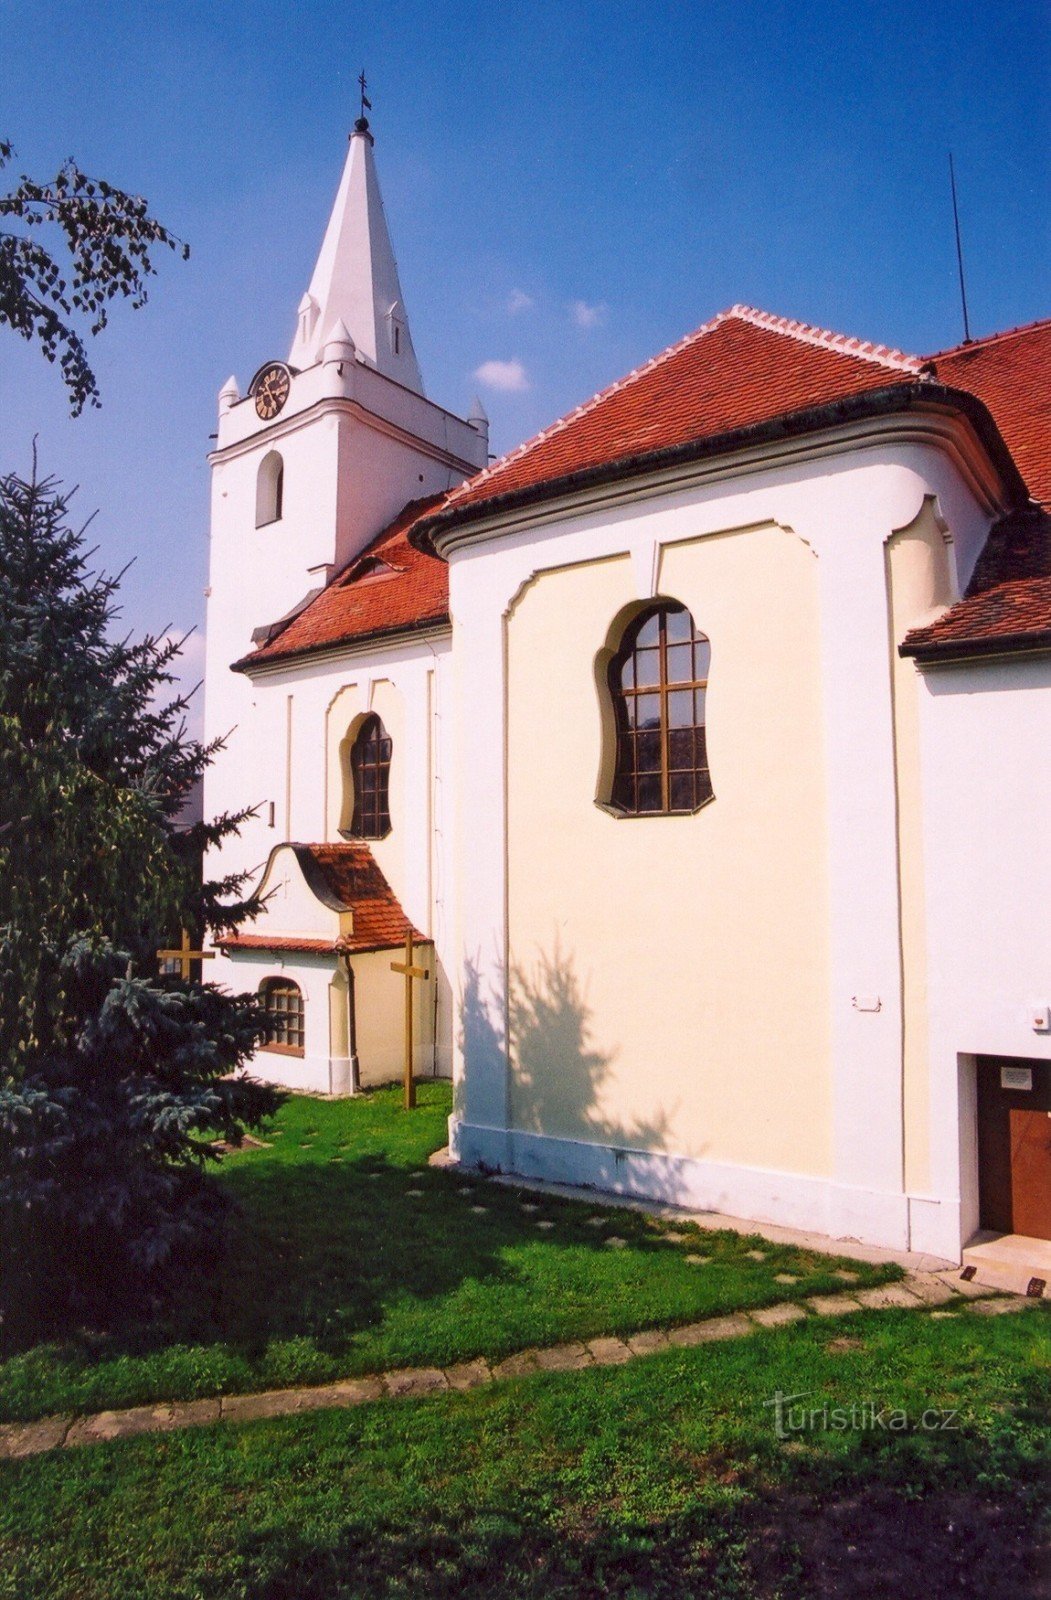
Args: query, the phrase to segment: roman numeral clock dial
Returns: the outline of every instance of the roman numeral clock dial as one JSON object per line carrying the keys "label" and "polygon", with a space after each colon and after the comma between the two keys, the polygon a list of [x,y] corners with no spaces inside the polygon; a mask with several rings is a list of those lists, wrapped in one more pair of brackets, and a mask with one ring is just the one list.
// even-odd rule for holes
{"label": "roman numeral clock dial", "polygon": [[291,376],[288,367],[279,362],[273,362],[262,368],[253,382],[252,388],[257,414],[264,421],[273,420],[280,412],[287,400],[290,392]]}

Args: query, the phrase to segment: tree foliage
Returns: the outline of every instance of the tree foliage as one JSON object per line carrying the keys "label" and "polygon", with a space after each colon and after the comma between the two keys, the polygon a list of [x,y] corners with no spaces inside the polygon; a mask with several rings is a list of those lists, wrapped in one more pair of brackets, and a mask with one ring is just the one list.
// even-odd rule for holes
{"label": "tree foliage", "polygon": [[[74,417],[87,405],[100,405],[97,382],[88,361],[85,345],[71,319],[83,317],[92,336],[106,327],[110,303],[116,298],[128,298],[136,310],[147,302],[147,279],[155,274],[154,257],[159,246],[189,257],[189,247],[149,214],[147,201],[87,175],[69,158],[50,181],[40,182],[23,175],[11,192],[0,196],[0,321],[39,346],[49,361],[59,361]],[[10,141],[0,139],[0,170],[9,163],[14,153]]]}
{"label": "tree foliage", "polygon": [[[114,636],[118,580],[92,574],[84,534],[69,525],[67,502],[53,481],[0,477],[0,1308],[10,1329],[15,1285],[24,1311],[36,1295],[35,1319],[92,1313],[114,1302],[117,1287],[159,1295],[166,1271],[216,1217],[217,1192],[204,1175],[217,1129],[234,1142],[277,1104],[273,1092],[236,1074],[263,1032],[256,1000],[157,976],[156,951],[187,926],[195,935],[234,926],[257,908],[238,877],[200,883],[201,850],[237,829],[244,813],[182,828],[179,812],[215,752],[186,733],[186,695],[171,692],[179,643],[163,636],[135,642]],[[38,1289],[46,1271],[50,1287],[42,1301]]]}

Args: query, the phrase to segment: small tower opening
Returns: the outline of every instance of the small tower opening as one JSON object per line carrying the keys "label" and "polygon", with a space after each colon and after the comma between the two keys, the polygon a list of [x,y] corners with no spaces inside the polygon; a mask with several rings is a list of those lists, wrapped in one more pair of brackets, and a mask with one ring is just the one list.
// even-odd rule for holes
{"label": "small tower opening", "polygon": [[283,514],[283,499],[284,465],[280,452],[271,451],[263,458],[258,471],[256,505],[256,526],[261,527],[281,519]]}

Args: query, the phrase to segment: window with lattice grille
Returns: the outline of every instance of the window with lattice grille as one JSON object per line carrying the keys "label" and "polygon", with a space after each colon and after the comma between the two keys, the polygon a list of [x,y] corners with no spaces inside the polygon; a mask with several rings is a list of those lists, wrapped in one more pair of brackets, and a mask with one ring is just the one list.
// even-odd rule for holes
{"label": "window with lattice grille", "polygon": [[625,815],[692,813],[713,796],[706,741],[705,706],[711,651],[709,639],[695,627],[691,613],[682,605],[664,602],[643,612],[628,628],[609,669],[609,687],[613,703],[616,733],[616,758],[611,804]]}
{"label": "window with lattice grille", "polygon": [[273,978],[264,982],[261,992],[268,1025],[268,1047],[303,1055],[305,1040],[305,1020],[303,996],[299,986],[289,979]]}
{"label": "window with lattice grille", "polygon": [[384,838],[391,828],[389,805],[389,777],[393,743],[379,717],[373,714],[363,723],[351,750],[351,770],[354,789],[354,809],[350,832],[356,837],[366,839]]}

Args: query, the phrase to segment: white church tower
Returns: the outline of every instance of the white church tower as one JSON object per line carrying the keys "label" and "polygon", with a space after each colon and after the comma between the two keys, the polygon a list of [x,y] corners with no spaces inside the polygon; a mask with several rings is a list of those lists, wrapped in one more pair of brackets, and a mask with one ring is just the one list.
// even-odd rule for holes
{"label": "white church tower", "polygon": [[255,681],[229,668],[337,574],[412,501],[447,490],[486,464],[488,443],[485,416],[456,417],[425,397],[376,173],[373,136],[363,116],[354,125],[336,198],[309,286],[301,300],[288,360],[270,359],[255,373],[243,397],[233,376],[220,389],[217,442],[210,456],[212,486],[205,709],[207,737],[227,736],[227,747],[205,782],[207,814],[258,803],[263,820],[277,816],[266,836],[254,822],[222,854],[222,870],[257,868],[282,827],[290,828],[288,748],[275,747],[256,714],[262,699]]}

